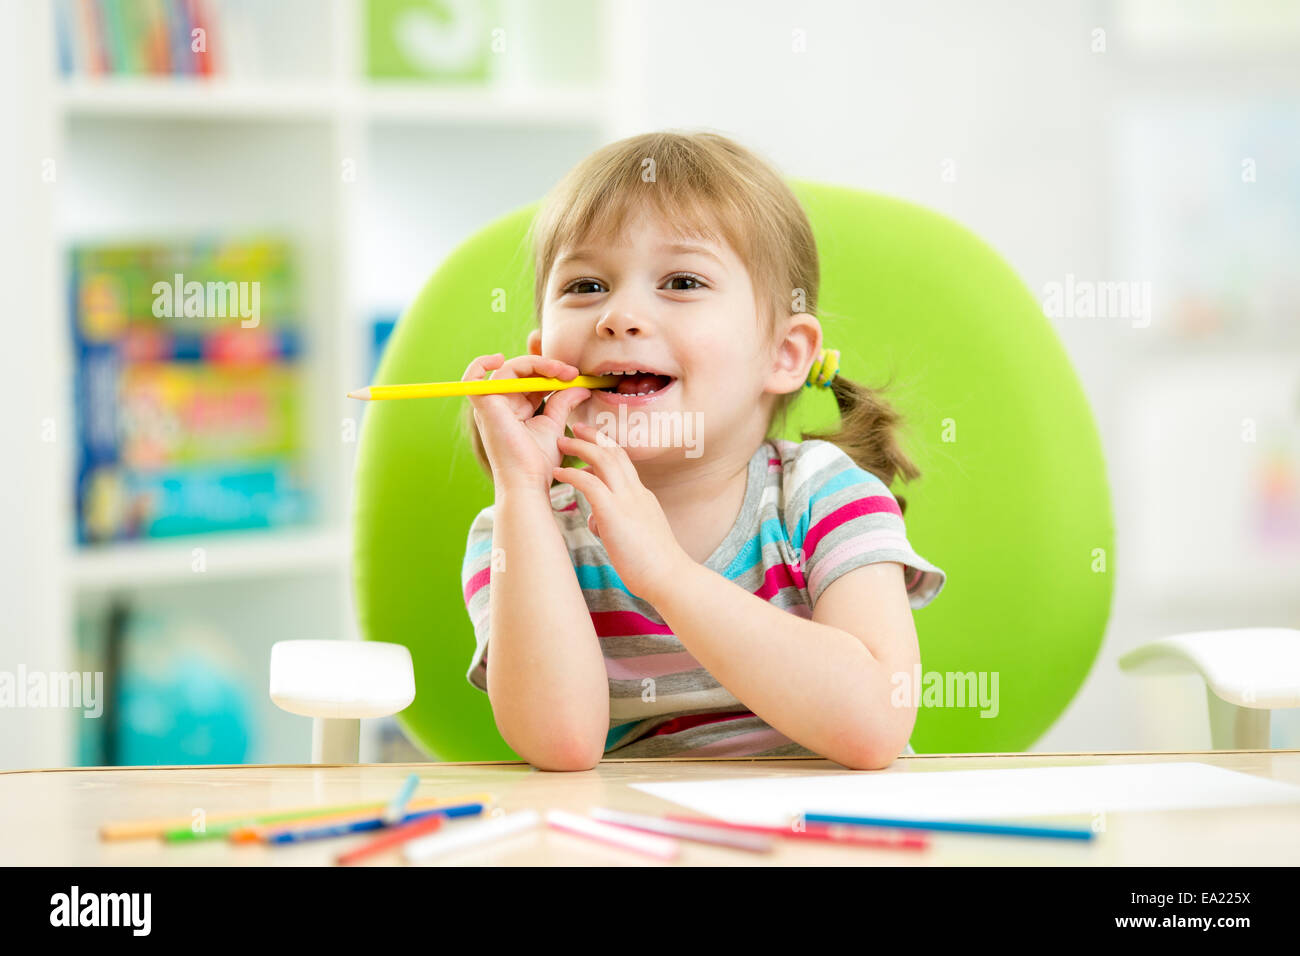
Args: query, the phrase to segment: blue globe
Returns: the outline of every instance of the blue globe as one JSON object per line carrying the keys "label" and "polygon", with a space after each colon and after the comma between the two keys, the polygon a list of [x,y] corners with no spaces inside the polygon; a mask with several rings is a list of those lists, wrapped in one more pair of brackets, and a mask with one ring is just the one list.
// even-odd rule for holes
{"label": "blue globe", "polygon": [[206,632],[153,616],[134,617],[127,635],[122,673],[118,677],[119,734],[116,760],[123,765],[204,764],[235,764],[244,762],[249,752],[252,710],[246,684],[239,667],[222,640]]}

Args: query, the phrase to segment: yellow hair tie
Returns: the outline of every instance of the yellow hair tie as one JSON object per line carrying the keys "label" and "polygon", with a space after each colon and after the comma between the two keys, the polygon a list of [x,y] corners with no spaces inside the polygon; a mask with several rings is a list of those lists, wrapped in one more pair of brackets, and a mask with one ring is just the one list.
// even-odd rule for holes
{"label": "yellow hair tie", "polygon": [[840,352],[836,349],[823,349],[818,358],[811,367],[804,387],[813,387],[828,388],[839,371]]}

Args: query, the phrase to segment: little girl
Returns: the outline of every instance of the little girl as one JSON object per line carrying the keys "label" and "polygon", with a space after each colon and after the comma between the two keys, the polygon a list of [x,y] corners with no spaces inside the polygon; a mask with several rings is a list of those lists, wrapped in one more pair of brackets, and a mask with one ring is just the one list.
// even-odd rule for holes
{"label": "little girl", "polygon": [[[516,753],[541,770],[589,770],[606,754],[620,757],[819,755],[854,769],[881,769],[909,747],[916,707],[904,693],[920,660],[911,609],[926,606],[943,588],[947,575],[912,551],[902,518],[905,501],[888,490],[895,475],[920,476],[896,443],[897,414],[870,390],[835,373],[838,353],[824,349],[817,308],[820,264],[806,213],[778,173],[746,149],[719,135],[662,132],[631,137],[602,148],[576,166],[552,191],[532,226],[537,327],[527,337],[527,354],[479,356],[463,379],[618,374],[616,387],[471,397],[470,436],[480,462],[494,478],[495,498],[470,527],[461,579],[477,642],[467,679],[489,694],[498,730]],[[832,434],[781,440],[787,406],[807,385],[829,388],[838,403],[842,426]]]}

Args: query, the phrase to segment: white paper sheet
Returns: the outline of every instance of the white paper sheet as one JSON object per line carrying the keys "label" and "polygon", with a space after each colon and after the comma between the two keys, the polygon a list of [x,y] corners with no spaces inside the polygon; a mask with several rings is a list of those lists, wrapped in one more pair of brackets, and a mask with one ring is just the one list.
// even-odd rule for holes
{"label": "white paper sheet", "polygon": [[934,820],[975,819],[1013,820],[1044,815],[1280,804],[1300,804],[1300,787],[1196,762],[1155,763],[954,771],[910,771],[899,773],[860,773],[819,776],[792,775],[731,780],[631,784],[638,789],[707,815],[735,822],[784,826],[800,811]]}

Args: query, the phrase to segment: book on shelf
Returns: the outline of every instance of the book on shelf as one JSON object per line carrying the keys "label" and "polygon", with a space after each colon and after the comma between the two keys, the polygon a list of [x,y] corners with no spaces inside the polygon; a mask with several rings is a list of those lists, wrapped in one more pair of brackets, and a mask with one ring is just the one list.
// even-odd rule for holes
{"label": "book on shelf", "polygon": [[397,312],[375,314],[370,323],[370,342],[368,362],[369,363],[367,383],[375,383],[377,371],[385,350],[399,317]]}
{"label": "book on shelf", "polygon": [[231,72],[241,60],[242,53],[256,41],[256,7],[246,7],[246,0],[55,0],[55,24],[59,70],[64,77],[96,77],[108,75],[205,76]]}
{"label": "book on shelf", "polygon": [[77,672],[85,677],[82,692],[86,719],[76,720],[76,764],[82,766],[225,764],[244,763],[259,745],[260,729],[255,718],[261,680],[240,652],[230,624],[191,611],[149,604],[135,595],[114,595],[105,606],[80,606],[75,617]]}
{"label": "book on shelf", "polygon": [[219,531],[299,525],[311,519],[312,501],[302,444],[302,410],[305,381],[295,274],[289,244],[277,239],[74,246],[71,253],[69,294],[73,328],[77,446],[75,501],[79,544]]}

